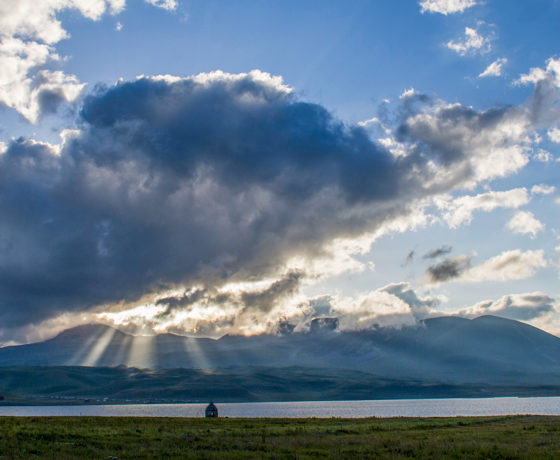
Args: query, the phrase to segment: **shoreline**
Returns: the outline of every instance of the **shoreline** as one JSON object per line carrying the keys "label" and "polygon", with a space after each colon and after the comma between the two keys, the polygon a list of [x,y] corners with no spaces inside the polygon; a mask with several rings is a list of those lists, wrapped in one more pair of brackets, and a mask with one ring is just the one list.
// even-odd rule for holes
{"label": "shoreline", "polygon": [[[219,411],[220,418],[312,418],[417,417],[427,418],[434,417],[507,416],[526,415],[530,414],[540,416],[560,416],[560,397],[532,397],[528,398],[510,397],[493,397],[491,398],[448,398],[426,399],[362,400],[275,402],[265,402],[237,403],[215,401]],[[204,416],[204,410],[209,401],[204,402],[186,403],[116,404],[110,401],[103,404],[90,404],[10,405],[0,406],[0,415],[5,416],[56,417],[77,416],[105,417],[156,418],[160,417],[197,418]]]}
{"label": "shoreline", "polygon": [[[227,401],[213,400],[217,404],[225,404],[229,405],[242,404],[294,404],[317,403],[342,403],[408,401],[424,401],[479,400],[518,399],[545,398],[560,398],[560,394],[530,395],[521,395],[514,394],[510,395],[493,395],[483,396],[475,395],[453,396],[427,397],[408,398],[404,397],[392,397],[369,399],[307,399],[256,401],[252,400],[246,401]],[[49,398],[41,399],[26,399],[23,396],[21,400],[5,401],[0,401],[0,407],[69,407],[82,406],[86,407],[97,406],[146,406],[201,405],[208,404],[209,401],[191,400],[177,401],[151,400],[153,401],[135,400],[124,401],[120,400],[94,401],[87,401],[91,398],[60,400],[53,400]]]}

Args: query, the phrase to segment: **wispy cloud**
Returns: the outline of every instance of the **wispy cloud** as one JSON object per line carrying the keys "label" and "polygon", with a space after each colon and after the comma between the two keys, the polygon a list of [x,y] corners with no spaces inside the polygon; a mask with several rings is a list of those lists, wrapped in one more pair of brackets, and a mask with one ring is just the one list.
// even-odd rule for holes
{"label": "wispy cloud", "polygon": [[556,188],[553,186],[545,184],[536,184],[538,185],[534,185],[531,189],[531,194],[536,195],[549,195],[555,192]]}
{"label": "wispy cloud", "polygon": [[466,195],[453,199],[451,198],[447,199],[437,198],[436,204],[443,212],[443,218],[452,229],[462,225],[472,222],[474,212],[479,211],[489,212],[499,208],[518,208],[529,203],[530,199],[526,188],[517,188],[505,191],[492,191],[483,193],[476,195]]}
{"label": "wispy cloud", "polygon": [[453,250],[452,246],[444,245],[440,247],[432,250],[423,255],[423,259],[434,259],[439,257],[443,255],[449,254]]}
{"label": "wispy cloud", "polygon": [[448,48],[456,52],[462,56],[469,54],[476,54],[489,52],[491,49],[491,37],[487,36],[486,37],[481,34],[478,29],[467,27],[465,29],[465,35],[463,40],[455,41],[451,40],[445,44]]}
{"label": "wispy cloud", "polygon": [[554,158],[550,152],[544,149],[540,148],[537,148],[532,151],[531,157],[533,160],[538,161],[543,163],[547,163],[553,161]]}
{"label": "wispy cloud", "polygon": [[403,262],[402,266],[406,266],[411,263],[413,262],[415,256],[415,252],[416,251],[413,250],[409,251],[406,257],[404,262]]}

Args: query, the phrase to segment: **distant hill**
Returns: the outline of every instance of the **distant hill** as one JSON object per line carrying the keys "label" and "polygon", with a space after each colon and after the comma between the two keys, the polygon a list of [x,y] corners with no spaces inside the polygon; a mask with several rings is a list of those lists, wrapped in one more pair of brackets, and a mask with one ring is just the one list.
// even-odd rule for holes
{"label": "distant hill", "polygon": [[560,385],[560,339],[541,330],[520,322],[491,316],[483,316],[472,320],[453,317],[444,317],[425,320],[416,327],[382,328],[350,333],[336,332],[330,321],[324,321],[307,333],[290,333],[281,336],[265,335],[249,337],[225,336],[218,340],[188,338],[171,334],[165,334],[152,337],[135,337],[103,325],[86,325],[67,330],[46,342],[0,348],[0,366],[84,366],[113,367],[121,365],[145,368],[170,369],[176,368],[191,369],[297,368],[320,369],[324,372],[355,371],[385,379],[413,379],[450,384],[531,385]]}
{"label": "distant hill", "polygon": [[560,394],[560,385],[509,385],[457,384],[405,379],[384,378],[359,371],[291,367],[283,368],[268,368],[252,367],[209,370],[191,369],[142,369],[121,367],[109,368],[64,366],[44,367],[0,367],[0,395],[7,395],[0,405],[96,403],[124,403],[128,402],[145,403],[205,402],[212,400],[222,402],[275,401],[350,400],[417,398],[528,396],[556,396]]}

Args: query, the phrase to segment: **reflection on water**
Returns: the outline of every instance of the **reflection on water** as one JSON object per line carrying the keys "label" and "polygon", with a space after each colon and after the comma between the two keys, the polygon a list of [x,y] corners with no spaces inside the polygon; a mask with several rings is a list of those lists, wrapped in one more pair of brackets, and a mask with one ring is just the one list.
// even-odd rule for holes
{"label": "reflection on water", "polygon": [[[350,418],[369,417],[386,417],[409,416],[414,417],[457,416],[508,415],[517,414],[560,415],[560,397],[538,397],[534,398],[496,398],[390,400],[360,401],[277,402],[267,403],[217,403],[221,417],[288,417],[292,418],[313,417],[346,417]],[[203,417],[206,404],[140,404],[136,405],[46,406],[36,406],[0,407],[0,415],[32,416],[121,416],[162,417]]]}

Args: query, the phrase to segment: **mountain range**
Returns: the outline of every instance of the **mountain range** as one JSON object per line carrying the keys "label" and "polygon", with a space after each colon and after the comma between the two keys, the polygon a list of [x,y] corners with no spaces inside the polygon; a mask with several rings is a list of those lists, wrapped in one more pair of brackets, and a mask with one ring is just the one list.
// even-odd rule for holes
{"label": "mountain range", "polygon": [[338,332],[336,320],[328,318],[314,320],[308,333],[287,332],[282,335],[261,335],[248,337],[227,335],[219,339],[192,338],[171,334],[162,334],[154,336],[133,336],[104,325],[86,325],[69,329],[44,342],[0,348],[0,367],[65,366],[113,367],[120,366],[157,369],[225,369],[236,370],[252,368],[288,368],[309,369],[324,373],[346,371],[358,372],[384,379],[412,379],[449,384],[528,385],[560,385],[560,339],[541,330],[521,322],[490,316],[483,316],[472,320],[456,317],[443,317],[424,320],[414,327],[380,328],[356,332]]}

